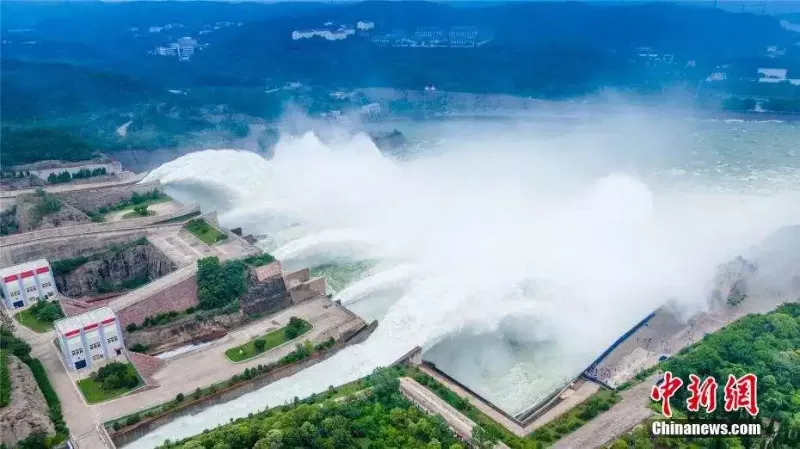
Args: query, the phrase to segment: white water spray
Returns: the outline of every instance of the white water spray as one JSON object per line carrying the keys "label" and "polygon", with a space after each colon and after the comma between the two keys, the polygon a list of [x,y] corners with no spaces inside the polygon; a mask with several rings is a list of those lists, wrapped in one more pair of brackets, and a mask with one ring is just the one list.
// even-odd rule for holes
{"label": "white water spray", "polygon": [[[559,141],[517,143],[509,148],[493,144],[493,136],[485,136],[481,145],[452,142],[443,151],[402,163],[386,158],[364,136],[327,146],[310,134],[280,142],[272,161],[251,153],[228,150],[193,153],[160,167],[149,176],[167,185],[224,185],[233,199],[230,208],[220,211],[223,225],[229,217],[250,217],[247,233],[285,233],[290,222],[293,239],[276,251],[277,256],[324,262],[332,258],[373,259],[399,274],[403,266],[415,266],[413,277],[386,275],[347,294],[367,301],[369,292],[404,281],[404,294],[391,306],[370,339],[296,375],[194,416],[178,419],[129,445],[133,448],[150,448],[167,438],[185,437],[240,416],[358,378],[392,361],[416,345],[429,348],[457,333],[476,335],[496,333],[511,320],[526,329],[521,338],[556,348],[558,362],[549,373],[541,367],[537,377],[560,378],[582,368],[620,334],[670,297],[688,308],[700,309],[704,306],[715,267],[785,224],[800,223],[800,195],[797,190],[767,196],[711,195],[690,190],[669,193],[651,189],[645,180],[608,169],[614,161],[603,161],[603,169],[581,165],[585,160],[559,156]],[[523,409],[543,388],[528,376],[518,375],[519,383],[503,405],[512,411]],[[573,136],[565,141],[588,153],[594,141]],[[630,135],[631,153],[642,141]],[[601,160],[603,148],[597,148],[590,161]],[[617,165],[630,166],[630,160]]]}

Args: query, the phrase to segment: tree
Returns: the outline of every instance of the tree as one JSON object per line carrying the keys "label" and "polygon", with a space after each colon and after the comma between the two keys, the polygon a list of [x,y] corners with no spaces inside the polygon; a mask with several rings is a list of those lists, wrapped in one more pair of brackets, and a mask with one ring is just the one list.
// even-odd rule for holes
{"label": "tree", "polygon": [[146,204],[144,205],[134,206],[133,211],[137,214],[141,216],[146,216],[149,214],[148,207]]}
{"label": "tree", "polygon": [[258,339],[253,342],[253,344],[255,348],[258,352],[263,352],[266,345],[266,341],[263,339]]}
{"label": "tree", "polygon": [[483,427],[476,425],[472,430],[471,441],[472,447],[476,449],[493,449],[496,443],[496,438],[492,438],[488,433]]}

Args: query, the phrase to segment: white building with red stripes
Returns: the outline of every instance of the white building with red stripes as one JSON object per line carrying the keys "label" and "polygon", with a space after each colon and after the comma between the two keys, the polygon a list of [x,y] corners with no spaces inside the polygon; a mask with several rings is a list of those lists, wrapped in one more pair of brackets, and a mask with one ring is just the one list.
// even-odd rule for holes
{"label": "white building with red stripes", "polygon": [[9,267],[0,269],[0,288],[2,292],[3,302],[8,309],[15,309],[24,307],[38,300],[48,299],[58,295],[50,266],[45,258]]}
{"label": "white building with red stripes", "polygon": [[123,347],[122,332],[114,312],[108,306],[88,311],[88,312],[59,320],[54,323],[60,347],[67,365],[70,369],[77,370],[89,367],[106,359],[112,359],[122,354]]}

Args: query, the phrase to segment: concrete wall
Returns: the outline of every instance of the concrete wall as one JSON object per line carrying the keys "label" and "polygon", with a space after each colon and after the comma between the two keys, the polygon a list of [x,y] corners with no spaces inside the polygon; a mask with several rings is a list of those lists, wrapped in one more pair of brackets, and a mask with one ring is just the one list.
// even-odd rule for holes
{"label": "concrete wall", "polygon": [[133,193],[143,194],[156,190],[161,191],[162,189],[160,182],[154,180],[153,182],[125,185],[93,188],[77,191],[70,191],[55,193],[57,197],[66,203],[84,212],[89,211],[96,212],[102,207],[109,207],[130,199]]}
{"label": "concrete wall", "polygon": [[95,234],[107,232],[129,230],[136,230],[163,221],[200,211],[200,206],[196,203],[181,207],[172,213],[147,217],[126,219],[115,222],[101,223],[93,223],[34,231],[26,233],[0,237],[0,247],[5,251],[7,246],[16,245],[40,240],[64,237],[84,236],[90,234]]}
{"label": "concrete wall", "polygon": [[325,278],[319,277],[289,289],[289,292],[292,302],[296,304],[316,297],[323,296],[326,294],[326,283]]}
{"label": "concrete wall", "polygon": [[138,325],[142,323],[146,317],[152,316],[171,311],[182,311],[190,307],[195,307],[199,304],[197,296],[197,281],[196,274],[188,278],[171,285],[164,289],[155,293],[149,297],[141,300],[117,312],[117,316],[123,329],[129,324],[134,323]]}
{"label": "concrete wall", "polygon": [[283,275],[286,287],[289,289],[293,288],[309,280],[310,278],[310,272],[309,268],[304,268],[299,270],[292,272],[287,273]]}

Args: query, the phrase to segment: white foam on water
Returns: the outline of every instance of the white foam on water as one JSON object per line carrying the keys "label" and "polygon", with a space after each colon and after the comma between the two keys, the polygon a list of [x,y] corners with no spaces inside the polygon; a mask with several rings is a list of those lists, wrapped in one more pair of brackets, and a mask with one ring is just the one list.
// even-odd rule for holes
{"label": "white foam on water", "polygon": [[[688,310],[701,310],[706,306],[709,284],[717,266],[784,225],[800,223],[800,193],[796,185],[779,193],[758,194],[655,190],[629,163],[640,151],[649,160],[647,142],[622,125],[614,144],[631,146],[604,159],[605,149],[594,135],[541,142],[513,142],[513,136],[496,139],[490,134],[476,142],[474,129],[468,143],[453,137],[433,152],[402,162],[383,156],[365,135],[325,145],[312,134],[281,140],[271,161],[252,153],[229,150],[196,152],[164,165],[149,175],[167,185],[212,185],[230,193],[227,208],[219,212],[224,226],[226,217],[249,217],[246,233],[284,233],[290,222],[292,238],[274,252],[280,258],[295,258],[322,263],[336,257],[377,260],[386,271],[352,286],[352,300],[368,301],[370,290],[403,284],[404,293],[389,308],[374,334],[366,342],[346,349],[325,362],[229,402],[174,421],[131,443],[130,448],[152,448],[167,438],[183,438],[235,418],[365,376],[377,366],[385,366],[416,345],[430,348],[456,334],[493,333],[513,318],[529,343],[557,348],[558,367],[535,374],[549,382],[581,369],[623,332],[671,297]],[[529,405],[531,376],[518,370],[509,379],[520,379],[504,406],[518,411]],[[400,275],[406,266],[414,266],[413,276]],[[575,158],[574,145],[587,157]]]}

